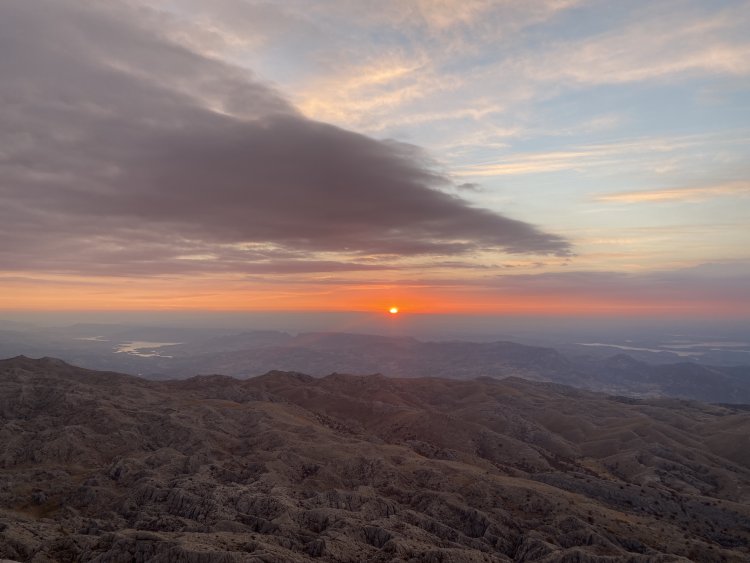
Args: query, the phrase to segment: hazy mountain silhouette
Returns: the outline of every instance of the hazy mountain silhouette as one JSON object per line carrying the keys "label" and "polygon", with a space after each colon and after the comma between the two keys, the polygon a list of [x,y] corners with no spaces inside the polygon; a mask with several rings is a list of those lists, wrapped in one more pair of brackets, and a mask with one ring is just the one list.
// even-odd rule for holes
{"label": "hazy mountain silhouette", "polygon": [[[297,371],[316,376],[337,372],[357,374],[381,373],[390,377],[436,377],[458,379],[518,377],[539,381],[550,381],[592,390],[637,397],[667,396],[718,403],[750,404],[750,366],[712,366],[694,362],[648,363],[625,354],[603,355],[602,350],[590,348],[592,355],[569,349],[564,353],[552,348],[508,342],[424,341],[409,337],[323,332],[312,332],[293,335],[281,331],[259,330],[240,332],[224,329],[137,327],[114,325],[81,324],[61,329],[0,332],[0,353],[10,356],[21,354],[32,356],[52,355],[89,368],[136,374],[155,379],[185,378],[198,374],[220,373],[237,377],[251,377],[273,370]],[[138,354],[116,351],[133,341],[146,341]],[[149,341],[158,347],[149,348]]]}
{"label": "hazy mountain silhouette", "polygon": [[[252,376],[275,369],[298,371],[320,376],[336,371],[355,374],[380,373],[393,377],[436,377],[458,379],[471,379],[484,376],[501,378],[513,376],[539,381],[550,381],[597,391],[635,396],[667,396],[711,402],[750,404],[750,367],[716,367],[686,362],[654,365],[636,360],[624,354],[619,354],[603,359],[585,356],[570,357],[552,348],[519,344],[511,342],[424,342],[413,338],[337,333],[307,333],[292,337],[272,332],[264,339],[254,334],[245,336],[245,348],[231,350],[232,346],[243,345],[242,337],[234,336],[212,341],[210,346],[218,346],[216,352],[194,353],[203,346],[186,345],[167,347],[165,353],[175,357],[157,361],[163,366],[159,374],[163,377],[179,377],[191,373],[221,373],[241,377]],[[190,349],[191,355],[180,356]]]}

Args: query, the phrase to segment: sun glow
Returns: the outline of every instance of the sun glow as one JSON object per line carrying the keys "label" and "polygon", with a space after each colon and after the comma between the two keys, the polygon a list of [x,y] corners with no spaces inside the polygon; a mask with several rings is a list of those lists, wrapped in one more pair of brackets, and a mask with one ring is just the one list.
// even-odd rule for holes
{"label": "sun glow", "polygon": [[398,314],[399,312],[399,308],[395,306],[393,306],[389,308],[389,313],[393,315]]}

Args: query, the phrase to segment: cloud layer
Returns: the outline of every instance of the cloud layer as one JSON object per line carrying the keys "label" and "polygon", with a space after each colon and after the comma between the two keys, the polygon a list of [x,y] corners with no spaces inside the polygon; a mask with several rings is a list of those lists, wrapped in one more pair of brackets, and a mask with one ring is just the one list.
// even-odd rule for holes
{"label": "cloud layer", "polygon": [[[0,261],[6,270],[38,270],[89,273],[165,272],[196,269],[247,270],[247,263],[269,272],[278,261],[280,271],[366,269],[358,260],[436,254],[452,254],[491,249],[510,253],[567,254],[568,242],[531,225],[477,207],[444,191],[450,182],[416,146],[378,140],[302,117],[277,91],[241,70],[167,40],[173,24],[154,12],[115,2],[93,3],[9,0],[0,4],[0,145]],[[321,259],[321,253],[336,253],[341,260]],[[300,265],[308,260],[317,267]]]}

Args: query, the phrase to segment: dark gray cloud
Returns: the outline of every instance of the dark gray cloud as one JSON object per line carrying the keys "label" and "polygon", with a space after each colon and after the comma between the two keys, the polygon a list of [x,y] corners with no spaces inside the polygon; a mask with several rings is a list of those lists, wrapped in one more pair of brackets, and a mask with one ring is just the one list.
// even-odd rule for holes
{"label": "dark gray cloud", "polygon": [[[533,226],[469,204],[438,189],[450,184],[417,148],[401,143],[380,141],[302,117],[278,92],[245,72],[168,41],[163,31],[166,22],[156,13],[115,2],[75,2],[71,0],[6,0],[0,4],[0,227],[0,261],[4,268],[83,272],[145,270],[156,273],[183,268],[185,254],[214,254],[214,258],[195,268],[246,270],[238,265],[257,261],[259,268],[279,259],[287,272],[327,266],[338,272],[347,263],[316,258],[322,251],[348,254],[352,269],[363,269],[358,256],[454,254],[492,248],[512,253],[567,254],[568,242]],[[238,245],[252,242],[250,250]]]}

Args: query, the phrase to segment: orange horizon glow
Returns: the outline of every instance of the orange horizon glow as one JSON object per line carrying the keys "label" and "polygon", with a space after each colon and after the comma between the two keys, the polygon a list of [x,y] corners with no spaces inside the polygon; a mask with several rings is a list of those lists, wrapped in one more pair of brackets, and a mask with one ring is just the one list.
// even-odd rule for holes
{"label": "orange horizon glow", "polygon": [[368,285],[361,284],[337,285],[254,284],[250,289],[246,283],[185,280],[108,280],[98,281],[30,284],[19,281],[0,280],[0,310],[21,312],[64,311],[148,311],[223,312],[359,312],[398,315],[403,308],[392,303],[408,304],[409,314],[528,315],[559,316],[581,315],[596,316],[637,316],[686,315],[719,318],[750,318],[750,303],[739,303],[728,298],[623,294],[613,295],[535,290],[509,292],[491,287]]}

